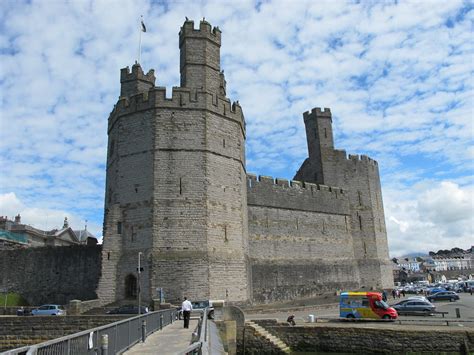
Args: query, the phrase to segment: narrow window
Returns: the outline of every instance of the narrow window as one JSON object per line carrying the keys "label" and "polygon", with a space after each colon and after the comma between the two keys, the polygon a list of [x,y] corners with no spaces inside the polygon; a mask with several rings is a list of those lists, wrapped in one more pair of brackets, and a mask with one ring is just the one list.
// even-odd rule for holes
{"label": "narrow window", "polygon": [[224,242],[228,243],[226,242],[228,242],[227,229],[227,225],[224,225]]}
{"label": "narrow window", "polygon": [[107,260],[110,260],[110,252],[108,252],[107,255]]}
{"label": "narrow window", "polygon": [[115,141],[116,140],[112,139],[109,150],[109,156],[112,156],[114,152],[115,146]]}
{"label": "narrow window", "polygon": [[360,215],[358,216],[359,222],[359,229],[362,230],[362,220]]}
{"label": "narrow window", "polygon": [[360,191],[358,191],[359,206],[360,205],[362,205],[362,195]]}
{"label": "narrow window", "polygon": [[117,222],[117,234],[122,234],[122,222]]}
{"label": "narrow window", "polygon": [[324,128],[324,135],[326,139],[327,137],[327,130],[328,129]]}
{"label": "narrow window", "polygon": [[225,149],[226,145],[226,142],[224,137],[223,142],[223,146]]}
{"label": "narrow window", "polygon": [[179,181],[179,194],[182,195],[182,179],[180,176]]}

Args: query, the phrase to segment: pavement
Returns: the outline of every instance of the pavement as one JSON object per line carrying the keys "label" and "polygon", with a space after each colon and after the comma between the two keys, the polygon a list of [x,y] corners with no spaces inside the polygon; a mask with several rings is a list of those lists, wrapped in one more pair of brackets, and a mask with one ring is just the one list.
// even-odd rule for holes
{"label": "pavement", "polygon": [[[446,319],[453,323],[458,320],[461,327],[474,327],[474,296],[467,293],[460,293],[460,300],[455,302],[443,301],[434,303],[438,311],[448,312],[444,319],[441,315],[429,316],[407,316],[403,315],[399,317],[399,320],[406,321],[401,324],[397,322],[388,322],[388,324],[396,324],[399,326],[406,327],[407,323],[434,324],[446,325]],[[306,304],[305,307],[296,307],[292,309],[288,308],[286,309],[260,310],[256,312],[253,310],[245,310],[245,317],[247,320],[270,319],[276,319],[284,323],[290,314],[295,315],[295,320],[297,325],[309,325],[307,321],[310,314],[314,315],[317,320],[323,324],[333,321],[338,321],[339,313],[339,305],[331,300],[327,301],[332,302],[325,305],[318,304],[314,305]],[[404,297],[395,299],[389,298],[388,303],[391,305],[414,295],[408,294]],[[461,318],[456,318],[456,308],[459,308],[460,312]],[[364,325],[364,322],[359,323]]]}
{"label": "pavement", "polygon": [[157,331],[148,336],[144,342],[137,343],[128,350],[122,353],[128,355],[142,355],[153,354],[166,355],[177,354],[185,350],[191,343],[193,331],[198,327],[198,320],[191,318],[189,328],[183,328],[183,321],[181,320],[174,322],[160,330]]}

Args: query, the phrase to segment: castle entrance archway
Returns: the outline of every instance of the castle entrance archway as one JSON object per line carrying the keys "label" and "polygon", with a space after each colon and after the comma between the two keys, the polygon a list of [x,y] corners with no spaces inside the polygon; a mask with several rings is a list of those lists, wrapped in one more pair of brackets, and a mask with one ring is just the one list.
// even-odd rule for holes
{"label": "castle entrance archway", "polygon": [[125,297],[128,298],[136,298],[137,296],[137,279],[134,275],[130,274],[126,276],[125,281]]}

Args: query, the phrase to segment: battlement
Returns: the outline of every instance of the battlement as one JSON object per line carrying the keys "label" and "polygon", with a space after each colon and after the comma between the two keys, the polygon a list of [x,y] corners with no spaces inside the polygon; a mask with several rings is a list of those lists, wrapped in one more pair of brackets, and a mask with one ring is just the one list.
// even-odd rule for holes
{"label": "battlement", "polygon": [[349,214],[348,196],[345,190],[338,187],[332,187],[320,184],[276,178],[265,176],[257,176],[253,174],[247,174],[247,196],[249,205],[298,210],[304,210],[313,212],[343,214]]}
{"label": "battlement", "polygon": [[330,108],[324,108],[323,111],[320,107],[316,107],[311,110],[312,111],[307,111],[303,113],[303,116],[305,121],[310,118],[321,117],[333,118],[332,117],[332,116]]}
{"label": "battlement", "polygon": [[258,184],[274,185],[286,188],[300,189],[304,189],[318,191],[322,191],[329,192],[341,195],[345,193],[345,191],[338,187],[332,187],[324,185],[300,181],[283,179],[281,178],[274,178],[272,177],[259,175],[258,177],[254,174],[248,173],[247,178],[251,186],[249,186],[250,188]]}
{"label": "battlement", "polygon": [[245,136],[245,123],[242,109],[238,101],[234,102],[227,98],[211,93],[188,88],[176,87],[172,87],[171,97],[167,97],[167,92],[166,87],[154,87],[147,91],[128,97],[122,97],[118,100],[111,113],[109,119],[109,131],[115,123],[118,118],[141,111],[159,108],[163,108],[176,109],[180,108],[208,110],[231,120],[237,121],[240,124]]}
{"label": "battlement", "polygon": [[194,21],[190,20],[186,20],[180,30],[179,35],[179,39],[180,47],[183,40],[190,37],[197,38],[205,38],[217,43],[219,46],[221,43],[221,30],[217,27],[212,27],[211,24],[204,20],[200,20],[199,29],[194,29]]}
{"label": "battlement", "polygon": [[147,74],[144,74],[144,73],[140,65],[141,64],[135,63],[132,67],[132,68],[131,72],[128,66],[126,68],[122,68],[120,74],[120,82],[123,83],[125,82],[139,80],[144,81],[150,83],[154,85],[156,80],[153,69],[150,69]]}

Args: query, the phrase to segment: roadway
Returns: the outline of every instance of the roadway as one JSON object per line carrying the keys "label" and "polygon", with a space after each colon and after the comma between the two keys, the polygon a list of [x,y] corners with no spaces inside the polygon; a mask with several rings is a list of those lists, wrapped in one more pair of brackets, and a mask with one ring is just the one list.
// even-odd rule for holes
{"label": "roadway", "polygon": [[[443,301],[435,302],[436,310],[440,312],[448,312],[444,319],[442,315],[424,316],[399,316],[399,320],[406,321],[402,323],[404,327],[408,323],[439,323],[441,325],[446,325],[446,320],[460,321],[461,326],[465,326],[474,327],[474,295],[471,296],[469,293],[460,293],[460,300],[455,302]],[[325,321],[335,321],[339,316],[339,309],[337,304],[326,304],[328,305],[308,306],[303,309],[291,310],[268,310],[258,313],[245,312],[245,316],[247,320],[269,319],[275,319],[285,323],[287,318],[290,314],[294,314],[296,323],[300,325],[306,323],[310,314],[314,315],[318,320]],[[388,302],[390,306],[413,295],[407,295],[407,297],[394,300],[389,298]],[[456,319],[456,308],[459,308],[461,317],[460,319]],[[388,322],[392,324],[399,324],[399,322]]]}

